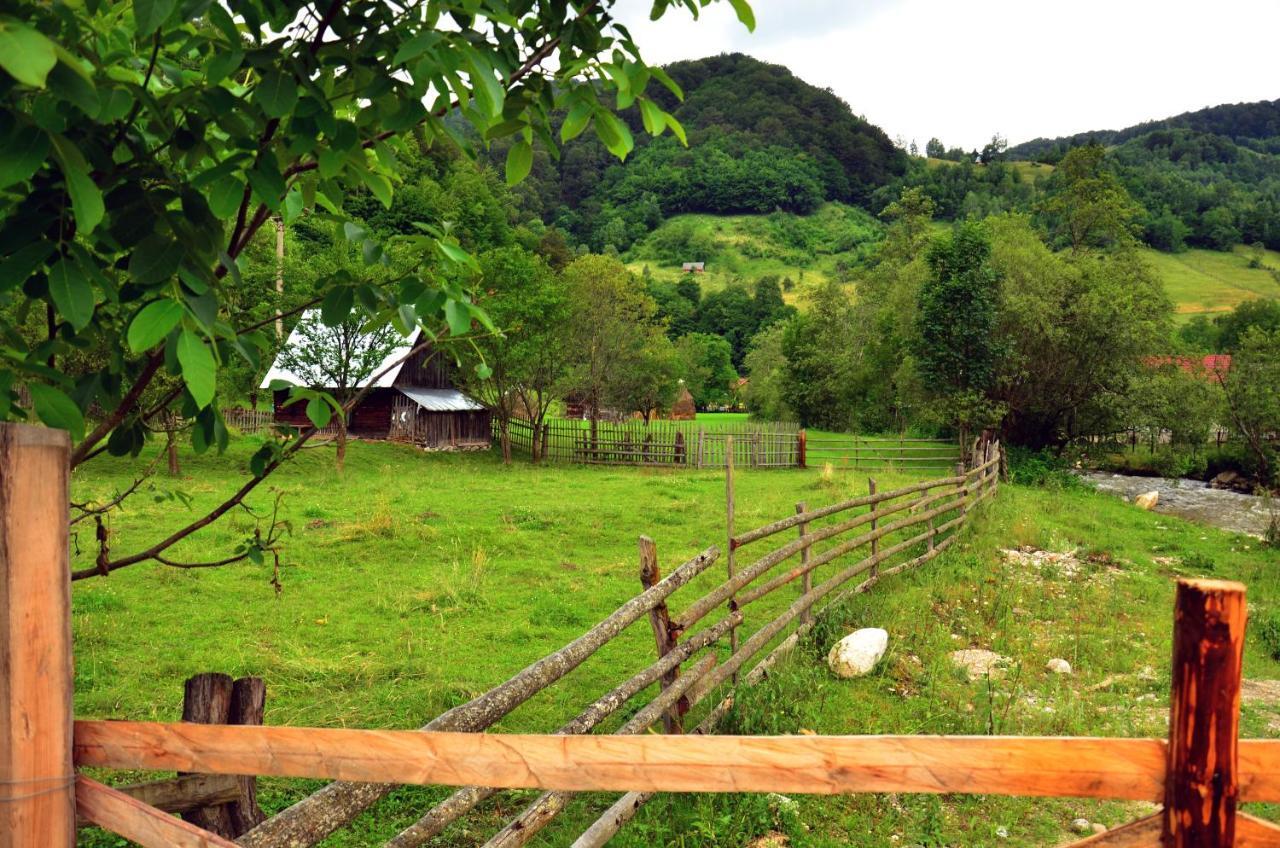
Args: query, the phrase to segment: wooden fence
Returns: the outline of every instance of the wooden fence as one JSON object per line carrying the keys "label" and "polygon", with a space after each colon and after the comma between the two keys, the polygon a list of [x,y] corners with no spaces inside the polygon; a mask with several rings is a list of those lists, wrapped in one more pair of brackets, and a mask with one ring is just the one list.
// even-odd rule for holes
{"label": "wooden fence", "polygon": [[[542,445],[541,456],[547,460],[586,464],[629,465],[659,465],[693,468],[726,468],[730,457],[739,468],[792,468],[831,464],[835,469],[864,470],[884,469],[933,471],[952,468],[960,458],[958,445],[941,440],[831,435],[814,436],[792,423],[746,422],[730,427],[707,427],[694,421],[653,421],[597,422],[594,438],[589,422],[552,418],[536,428],[529,422],[515,418],[508,427],[512,450],[532,456],[535,439]],[[495,439],[502,437],[495,422]]]}
{"label": "wooden fence", "polygon": [[936,439],[872,437],[851,435],[811,436],[806,443],[808,464],[816,466],[829,464],[835,470],[859,470],[882,469],[909,471],[934,471],[953,467],[960,459],[959,446],[955,443]]}
{"label": "wooden fence", "polygon": [[[577,791],[626,792],[573,843],[578,848],[603,845],[655,792],[930,792],[1101,797],[1165,801],[1164,812],[1087,841],[1091,845],[1230,846],[1280,845],[1280,830],[1235,811],[1239,801],[1280,801],[1280,742],[1236,741],[1244,619],[1243,586],[1222,582],[1186,582],[1178,590],[1170,740],[907,736],[754,738],[711,735],[732,704],[731,681],[753,661],[742,682],[754,683],[813,626],[813,609],[933,559],[952,544],[978,504],[998,492],[999,444],[987,445],[978,465],[961,473],[812,509],[800,503],[795,514],[745,532],[729,531],[727,580],[677,609],[672,597],[720,559],[714,546],[661,576],[654,544],[639,540],[639,575],[643,590],[577,639],[478,697],[435,718],[418,732],[72,720],[67,533],[67,441],[64,434],[20,425],[0,425],[0,599],[4,604],[0,694],[0,848],[33,845],[67,848],[74,844],[74,812],[147,848],[151,846],[305,846],[319,842],[401,783],[463,786],[387,844],[398,848],[423,844],[499,790],[535,787],[546,791],[487,843],[488,848],[523,845],[559,813]],[[232,842],[74,772],[75,766],[337,780]],[[498,720],[556,682],[641,618],[652,631],[659,658],[603,695],[551,735],[483,734]],[[658,693],[608,736],[590,732],[654,683]],[[758,618],[751,604],[797,581],[801,591],[780,614]],[[749,619],[761,626],[723,655],[713,648]],[[688,733],[682,732],[691,710],[704,701],[713,705]],[[771,547],[740,567],[737,555],[768,540]],[[660,720],[672,733],[646,734]],[[726,501],[735,502],[730,473]]]}

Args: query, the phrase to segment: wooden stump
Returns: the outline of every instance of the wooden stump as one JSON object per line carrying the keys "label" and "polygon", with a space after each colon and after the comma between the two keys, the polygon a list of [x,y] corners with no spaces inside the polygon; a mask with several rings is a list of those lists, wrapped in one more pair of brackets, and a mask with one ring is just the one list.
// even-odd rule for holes
{"label": "wooden stump", "polygon": [[[229,675],[217,673],[202,673],[189,678],[184,685],[183,721],[203,724],[262,725],[265,705],[265,684],[260,678],[248,677],[233,681]],[[183,820],[220,836],[236,838],[266,820],[256,801],[256,776],[245,775],[238,778],[239,794],[237,801],[201,807],[182,813]]]}
{"label": "wooden stump", "polygon": [[[232,725],[263,725],[266,691],[265,682],[259,677],[245,677],[234,681],[230,706],[229,720]],[[251,775],[238,777],[240,796],[238,800],[227,805],[234,836],[238,837],[265,821],[266,817],[257,804],[256,789],[257,778]]]}
{"label": "wooden stump", "polygon": [[1209,580],[1181,580],[1178,584],[1175,607],[1169,753],[1162,841],[1167,848],[1229,848],[1234,845],[1238,794],[1237,758],[1242,659],[1246,618],[1245,587],[1236,582]]}

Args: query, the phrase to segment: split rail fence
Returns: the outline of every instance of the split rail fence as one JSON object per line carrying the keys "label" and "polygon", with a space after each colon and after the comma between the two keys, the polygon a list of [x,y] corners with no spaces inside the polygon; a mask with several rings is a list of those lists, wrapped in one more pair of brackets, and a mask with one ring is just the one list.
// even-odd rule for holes
{"label": "split rail fence", "polygon": [[[727,467],[730,454],[738,468],[792,468],[830,464],[838,470],[872,470],[935,471],[953,468],[960,458],[958,445],[942,440],[808,434],[805,430],[791,423],[746,422],[730,427],[707,427],[694,421],[650,421],[597,422],[594,437],[589,422],[565,419],[549,419],[536,430],[529,421],[514,418],[507,427],[512,450],[532,456],[535,440],[541,443],[540,457],[551,461],[606,465],[652,465],[717,469]],[[494,422],[494,439],[500,439],[499,423]]]}
{"label": "split rail fence", "polygon": [[[1236,741],[1245,609],[1243,586],[1219,581],[1183,582],[1178,592],[1170,740],[906,736],[830,737],[735,737],[712,734],[732,706],[734,677],[763,654],[741,681],[753,684],[813,626],[815,608],[935,558],[954,542],[979,503],[998,492],[999,444],[987,445],[977,466],[937,479],[811,509],[735,534],[732,461],[725,479],[730,516],[726,581],[677,608],[671,598],[720,560],[712,547],[661,576],[654,543],[639,542],[641,592],[584,634],[493,689],[432,719],[420,732],[73,720],[66,520],[69,446],[64,433],[19,425],[0,425],[0,668],[6,676],[0,690],[0,848],[33,845],[67,848],[74,844],[75,814],[145,846],[299,846],[316,844],[402,783],[462,786],[387,845],[420,845],[503,789],[539,788],[543,793],[486,845],[521,846],[565,808],[577,791],[625,793],[572,843],[579,848],[603,845],[657,792],[923,792],[1102,797],[1166,802],[1164,812],[1082,843],[1091,845],[1280,846],[1280,829],[1235,811],[1239,801],[1280,801],[1280,742]],[[74,771],[75,767],[319,778],[337,780],[232,842]],[[621,632],[645,619],[659,658],[606,693],[551,735],[483,734],[502,717],[567,675]],[[740,641],[757,600],[798,582],[798,596]],[[610,734],[593,734],[611,714],[657,684],[656,694]],[[714,705],[685,733],[690,711],[701,701]],[[748,562],[739,557],[752,545],[765,551]],[[669,734],[644,733],[660,721]],[[730,651],[715,650],[728,635]]]}

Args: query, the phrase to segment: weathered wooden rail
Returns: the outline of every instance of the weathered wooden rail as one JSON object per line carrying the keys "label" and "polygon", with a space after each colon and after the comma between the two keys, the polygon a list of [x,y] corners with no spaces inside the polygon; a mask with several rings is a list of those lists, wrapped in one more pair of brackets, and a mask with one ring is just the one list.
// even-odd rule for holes
{"label": "weathered wooden rail", "polygon": [[[730,683],[752,662],[739,683],[757,683],[812,625],[812,610],[942,554],[978,504],[998,491],[999,445],[988,445],[976,466],[944,478],[811,509],[727,538],[733,554],[786,532],[788,541],[730,572],[721,585],[677,608],[675,595],[719,560],[714,547],[660,577],[656,547],[646,539],[640,545],[641,592],[577,639],[475,699],[438,716],[418,732],[71,720],[66,534],[66,439],[35,428],[0,424],[0,606],[6,679],[0,709],[0,848],[40,844],[60,848],[74,844],[75,813],[146,846],[298,846],[318,843],[401,782],[461,787],[388,844],[422,845],[494,793],[517,787],[547,790],[487,843],[491,846],[522,846],[582,791],[626,792],[573,843],[580,848],[602,845],[657,791],[956,792],[1164,800],[1165,812],[1087,844],[1201,846],[1278,845],[1280,830],[1235,811],[1242,801],[1280,801],[1280,742],[1237,741],[1244,587],[1224,582],[1185,582],[1178,587],[1172,706],[1170,740],[920,737],[719,737],[712,734],[733,703]],[[138,798],[75,774],[74,766],[167,770],[198,774],[328,778],[337,781],[240,837],[237,843],[159,811]],[[641,618],[653,633],[658,658],[596,700],[551,736],[479,733],[560,679]],[[799,581],[801,594],[725,653],[717,649],[761,598]],[[610,734],[594,734],[618,709],[656,685],[656,693]],[[690,733],[681,734],[684,718],[703,702],[713,704]],[[660,721],[673,731],[662,736],[644,732]],[[717,610],[724,614],[698,630],[694,626]]]}

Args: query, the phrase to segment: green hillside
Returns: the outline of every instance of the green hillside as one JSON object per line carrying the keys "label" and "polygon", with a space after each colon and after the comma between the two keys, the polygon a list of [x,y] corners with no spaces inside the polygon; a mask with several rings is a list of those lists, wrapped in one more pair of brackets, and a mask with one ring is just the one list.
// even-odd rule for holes
{"label": "green hillside", "polygon": [[1144,257],[1156,268],[1176,309],[1179,320],[1188,320],[1195,315],[1227,312],[1243,301],[1261,297],[1280,298],[1280,252],[1264,251],[1238,246],[1231,252],[1193,249],[1171,254],[1143,247]]}
{"label": "green hillside", "polygon": [[[779,212],[768,215],[732,215],[686,214],[668,219],[623,257],[631,270],[659,281],[674,282],[683,276],[682,262],[705,262],[705,272],[696,276],[704,294],[720,290],[734,281],[750,286],[760,277],[775,276],[783,283],[785,300],[793,304],[803,299],[804,290],[832,279],[847,281],[882,237],[883,225],[860,208],[830,202],[809,217]],[[1246,300],[1263,297],[1280,298],[1280,252],[1238,246],[1230,253],[1196,248],[1170,254],[1143,247],[1142,254],[1161,276],[1180,320],[1189,320],[1193,315],[1224,313]],[[944,222],[935,222],[940,230],[950,226]]]}
{"label": "green hillside", "polygon": [[705,272],[696,276],[704,294],[716,291],[737,280],[749,284],[764,276],[777,276],[783,285],[785,299],[793,304],[807,287],[831,279],[846,280],[882,237],[883,225],[862,209],[832,201],[808,217],[778,211],[768,215],[732,215],[686,214],[667,219],[624,257],[632,271],[671,283],[685,274],[681,269],[683,262],[705,262]]}

